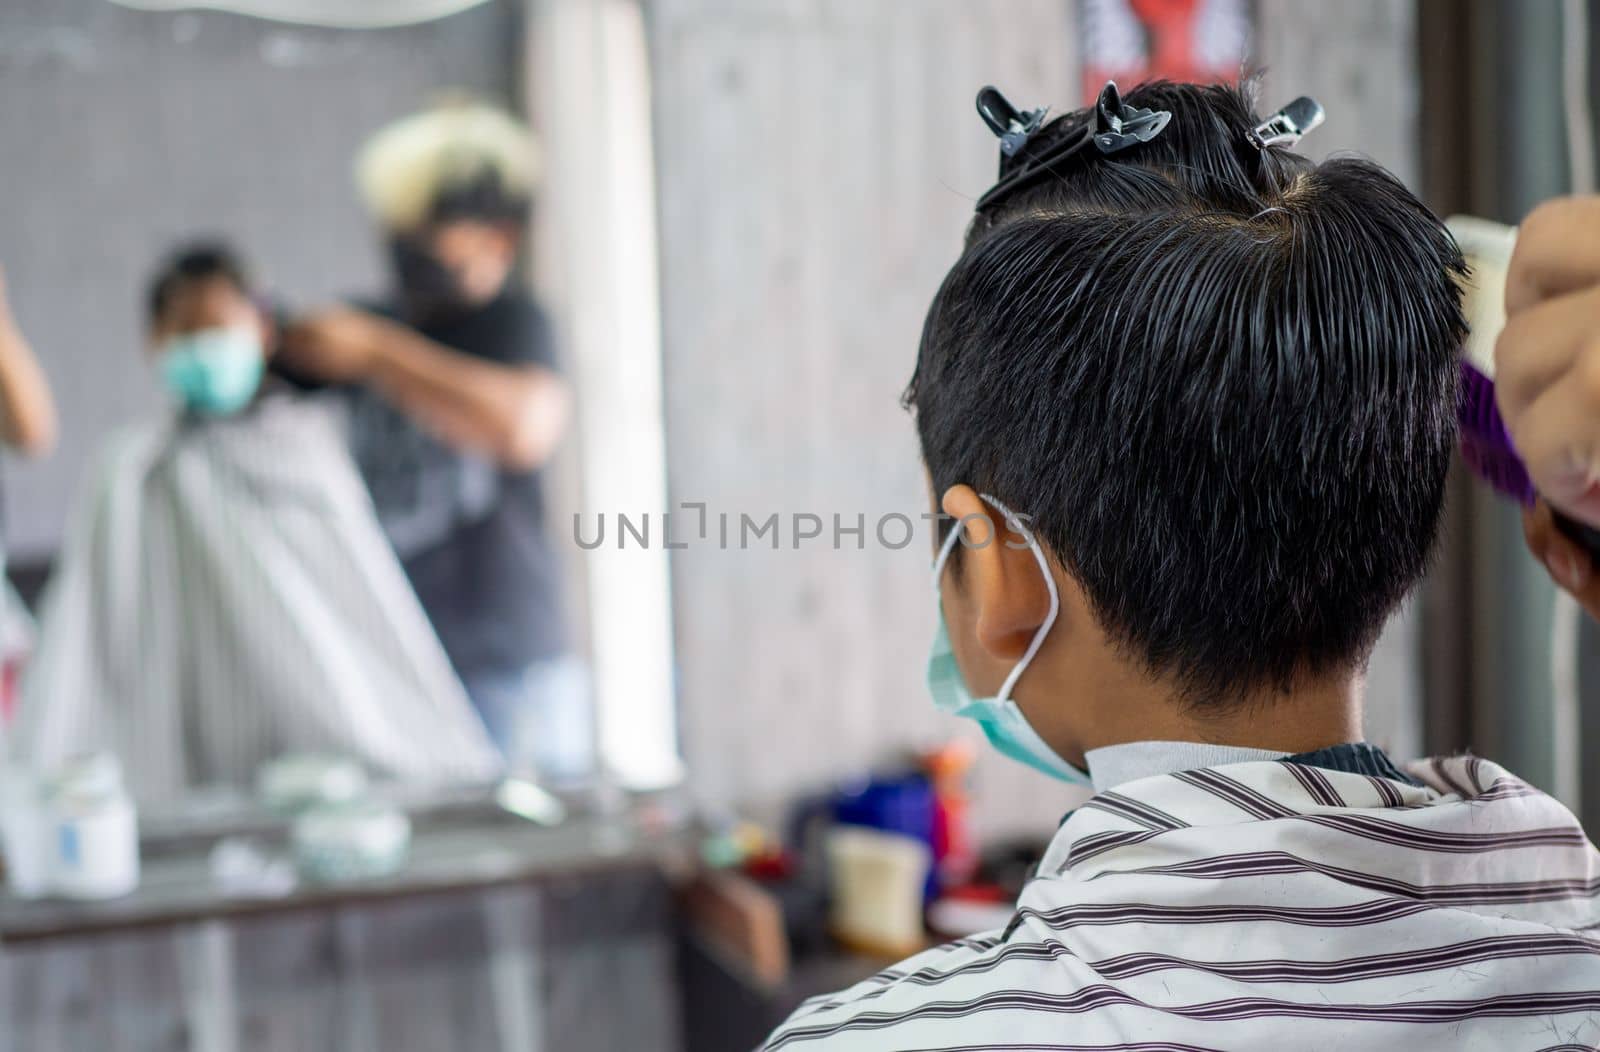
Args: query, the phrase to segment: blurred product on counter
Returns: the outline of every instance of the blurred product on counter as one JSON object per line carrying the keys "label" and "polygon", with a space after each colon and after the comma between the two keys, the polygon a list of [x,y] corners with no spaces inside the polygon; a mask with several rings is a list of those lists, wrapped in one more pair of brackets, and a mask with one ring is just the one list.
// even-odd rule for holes
{"label": "blurred product on counter", "polygon": [[[807,863],[807,871],[815,875],[820,867],[816,863],[825,856],[819,851],[818,828],[826,821],[832,825],[862,827],[901,835],[920,842],[927,850],[930,858],[934,856],[937,808],[934,789],[927,776],[919,771],[903,769],[848,784],[829,796],[802,804],[791,821],[791,841]],[[931,868],[926,875],[925,899],[930,902],[938,893],[937,875]]]}
{"label": "blurred product on counter", "polygon": [[293,892],[297,884],[297,876],[292,863],[248,837],[227,837],[217,842],[207,858],[213,883],[220,892],[231,897],[262,899],[282,898]]}
{"label": "blurred product on counter", "polygon": [[53,839],[51,890],[62,897],[87,900],[115,898],[131,893],[139,883],[139,845],[135,804],[124,786],[121,765],[115,756],[103,752],[77,758],[64,764],[47,785],[44,802],[48,828]]}
{"label": "blurred product on counter", "polygon": [[699,889],[691,900],[705,915],[706,941],[761,976],[776,974],[769,936],[752,934],[773,924],[773,907],[781,914],[786,958],[804,962],[830,954],[830,939],[850,952],[877,957],[900,957],[925,945],[927,925],[944,934],[960,935],[1005,926],[1029,867],[1039,858],[1034,844],[1009,847],[980,859],[971,825],[967,780],[976,755],[971,743],[958,739],[917,755],[912,763],[856,780],[796,805],[789,820],[787,844],[778,841],[761,825],[729,816],[711,824],[700,850],[702,864],[731,878]]}
{"label": "blurred product on counter", "polygon": [[921,950],[927,942],[923,921],[923,897],[932,854],[926,841],[912,836],[851,825],[839,825],[829,832],[826,844],[830,878],[830,932],[841,944],[860,953],[901,958]]}
{"label": "blurred product on counter", "polygon": [[362,797],[368,789],[368,776],[360,763],[351,758],[334,754],[290,753],[263,764],[257,772],[257,791],[262,801],[272,810],[293,815],[315,805],[348,802]]}
{"label": "blurred product on counter", "polygon": [[[294,816],[289,830],[293,864],[287,891],[293,888],[293,871],[313,883],[336,883],[384,878],[401,871],[408,857],[411,835],[411,818],[397,805],[370,797],[370,781],[363,766],[351,757],[306,752],[287,754],[260,766],[256,780],[260,800],[277,813]],[[286,894],[282,864],[249,841],[223,841],[210,857],[214,880],[242,895]]]}
{"label": "blurred product on counter", "polygon": [[44,780],[23,768],[10,768],[0,786],[0,844],[4,850],[8,885],[12,893],[22,898],[57,897],[85,900],[111,899],[129,894],[138,886],[140,870],[137,813],[123,783],[120,763],[109,753],[96,753],[70,758]]}
{"label": "blurred product on counter", "polygon": [[338,883],[378,879],[396,874],[406,863],[411,837],[411,822],[403,811],[391,805],[369,800],[313,806],[294,820],[291,833],[296,869],[308,880],[319,883]]}
{"label": "blurred product on counter", "polygon": [[[819,857],[813,866],[802,866],[803,858],[787,848],[765,828],[750,821],[725,819],[701,841],[701,861],[713,870],[727,871],[738,870],[744,880],[728,886],[714,885],[697,893],[713,901],[728,900],[730,904],[717,909],[719,921],[724,913],[735,912],[747,927],[755,926],[746,899],[735,893],[742,887],[758,890],[777,911],[784,946],[783,959],[820,952],[826,948],[827,896],[823,860]],[[769,976],[776,971],[769,966],[772,956],[761,956],[761,965],[749,964],[753,974]],[[698,909],[707,909],[707,904],[690,902]],[[716,944],[715,935],[706,940]]]}
{"label": "blurred product on counter", "polygon": [[495,790],[494,797],[496,805],[506,812],[535,823],[548,826],[558,825],[567,818],[567,808],[560,800],[527,778],[512,776],[503,780]]}
{"label": "blurred product on counter", "polygon": [[701,851],[702,859],[707,866],[714,868],[729,868],[742,866],[752,859],[781,851],[764,828],[754,822],[742,821],[733,821],[713,830],[702,842]]}

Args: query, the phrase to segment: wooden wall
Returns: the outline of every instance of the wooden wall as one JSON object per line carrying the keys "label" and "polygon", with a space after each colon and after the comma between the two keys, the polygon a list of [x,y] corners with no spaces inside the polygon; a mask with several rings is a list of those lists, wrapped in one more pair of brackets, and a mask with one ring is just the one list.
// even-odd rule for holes
{"label": "wooden wall", "polygon": [[[885,551],[869,534],[880,514],[927,510],[912,428],[896,401],[912,367],[922,315],[941,275],[955,257],[973,199],[991,183],[997,150],[971,106],[976,88],[992,81],[1020,102],[1070,103],[1078,92],[1074,5],[1064,0],[656,0],[650,6],[661,218],[665,398],[671,499],[707,504],[713,538],[672,554],[684,755],[701,798],[759,810],[959,728],[932,711],[921,680],[933,614],[926,529],[902,551]],[[1413,177],[1415,109],[1409,5],[1378,0],[1337,5],[1263,0],[1258,12],[1269,105],[1309,92],[1326,103],[1331,121],[1309,148],[1360,148]],[[985,831],[1047,831],[1075,797],[987,753],[976,774]],[[1415,696],[1413,643],[1408,629],[1389,639],[1374,667],[1374,694],[1400,731],[1381,735],[1405,748]],[[755,517],[782,513],[782,550],[723,550],[715,543],[718,512]],[[828,537],[791,547],[789,514],[867,518],[866,550],[835,550]]]}

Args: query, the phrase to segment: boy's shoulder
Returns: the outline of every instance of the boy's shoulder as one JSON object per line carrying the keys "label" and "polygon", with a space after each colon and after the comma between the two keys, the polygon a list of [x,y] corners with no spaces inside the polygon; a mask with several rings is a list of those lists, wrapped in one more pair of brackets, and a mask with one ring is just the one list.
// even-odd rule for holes
{"label": "boy's shoulder", "polygon": [[1095,795],[1057,830],[1007,929],[930,950],[839,994],[808,1001],[770,1037],[765,1049],[920,1049],[1108,1047],[1267,1049],[1325,1046],[1337,1034],[1342,1048],[1458,1049],[1464,1026],[1486,1047],[1522,1048],[1529,1018],[1542,1012],[1568,1029],[1600,1019],[1600,856],[1563,805],[1487,760],[1453,757],[1412,764],[1387,776],[1271,760],[1236,763],[1144,778]]}
{"label": "boy's shoulder", "polygon": [[922,1023],[959,1015],[958,1005],[990,990],[986,977],[994,970],[1006,949],[1006,933],[995,931],[933,947],[844,990],[807,999],[761,1046],[761,1052],[777,1052],[782,1049],[875,1050],[918,1046],[901,1033]]}

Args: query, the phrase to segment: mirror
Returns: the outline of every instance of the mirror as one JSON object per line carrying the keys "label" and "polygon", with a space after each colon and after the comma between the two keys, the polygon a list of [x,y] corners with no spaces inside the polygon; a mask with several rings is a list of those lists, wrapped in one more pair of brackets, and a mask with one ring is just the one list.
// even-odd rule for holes
{"label": "mirror", "polygon": [[[678,779],[665,551],[585,552],[572,542],[575,511],[664,496],[648,87],[640,12],[631,4],[414,3],[416,23],[365,29],[355,3],[341,25],[304,25],[227,12],[89,0],[25,0],[0,11],[0,135],[14,144],[2,166],[16,206],[0,216],[0,254],[17,342],[31,346],[53,393],[60,439],[48,454],[4,461],[6,566],[16,594],[7,660],[7,744],[13,767],[44,777],[86,751],[115,754],[134,797],[151,813],[222,793],[254,798],[335,759],[412,788],[490,785],[508,768],[547,786],[666,785]],[[569,56],[604,54],[609,76]]]}

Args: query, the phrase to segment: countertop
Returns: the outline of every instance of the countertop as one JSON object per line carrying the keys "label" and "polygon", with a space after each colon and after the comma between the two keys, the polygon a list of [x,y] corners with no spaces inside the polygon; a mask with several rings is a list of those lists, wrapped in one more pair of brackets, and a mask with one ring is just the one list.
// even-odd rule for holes
{"label": "countertop", "polygon": [[209,858],[211,850],[225,836],[245,837],[269,852],[286,853],[288,820],[256,809],[234,809],[221,821],[215,808],[187,824],[168,815],[143,830],[140,888],[127,897],[103,902],[79,902],[56,899],[24,900],[0,892],[0,941],[17,942],[217,918],[328,906],[337,904],[568,877],[633,868],[686,866],[692,858],[692,838],[681,810],[665,798],[631,799],[603,810],[576,810],[558,825],[542,826],[495,807],[488,791],[407,802],[414,829],[408,862],[399,873],[383,879],[321,885],[302,880],[288,893],[269,897],[228,893],[213,880]]}

